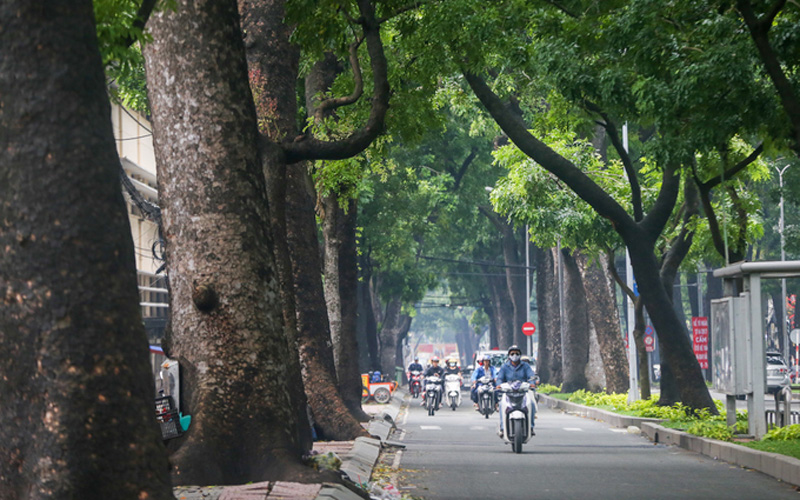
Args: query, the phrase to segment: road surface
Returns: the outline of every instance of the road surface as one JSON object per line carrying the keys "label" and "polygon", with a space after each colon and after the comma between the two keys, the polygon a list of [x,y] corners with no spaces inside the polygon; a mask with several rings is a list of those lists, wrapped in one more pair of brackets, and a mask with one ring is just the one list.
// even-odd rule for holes
{"label": "road surface", "polygon": [[524,448],[522,454],[515,454],[496,434],[498,418],[496,413],[487,420],[473,410],[469,400],[455,411],[444,408],[431,417],[419,405],[419,400],[412,399],[407,412],[399,414],[395,438],[407,445],[395,463],[401,470],[400,488],[404,493],[427,500],[460,499],[637,499],[800,499],[800,494],[791,486],[758,472],[744,469],[675,447],[653,444],[645,437],[595,421],[541,407],[536,422],[536,435]]}

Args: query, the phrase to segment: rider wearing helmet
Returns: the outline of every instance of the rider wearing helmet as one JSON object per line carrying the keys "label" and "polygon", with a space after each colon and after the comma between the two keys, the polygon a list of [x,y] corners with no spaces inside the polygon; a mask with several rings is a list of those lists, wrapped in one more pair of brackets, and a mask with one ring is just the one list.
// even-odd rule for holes
{"label": "rider wearing helmet", "polygon": [[493,379],[495,379],[497,374],[497,369],[491,365],[491,359],[488,355],[484,355],[479,360],[480,365],[473,371],[471,378],[472,383],[471,390],[471,398],[477,408],[477,381],[487,375],[488,375]]}
{"label": "rider wearing helmet", "polygon": [[[444,386],[443,382],[444,380],[444,370],[439,364],[439,359],[437,356],[433,356],[430,361],[431,365],[425,371],[423,376],[427,378],[427,377],[432,376],[437,376],[441,379],[439,383],[443,392]],[[425,395],[423,392],[423,396],[421,404],[423,407],[425,404]]]}
{"label": "rider wearing helmet", "polygon": [[[498,385],[505,382],[521,381],[526,382],[536,377],[530,365],[521,361],[521,351],[518,346],[512,345],[508,350],[508,359],[501,367],[498,372],[496,380]],[[535,435],[533,428],[535,420],[536,405],[533,405],[533,413],[531,416],[531,435]],[[501,414],[499,435],[502,437],[503,433],[503,417]]]}
{"label": "rider wearing helmet", "polygon": [[418,354],[414,356],[414,360],[408,367],[408,372],[415,371],[423,372],[424,368],[420,363]]}
{"label": "rider wearing helmet", "polygon": [[444,369],[445,375],[454,374],[460,375],[462,370],[458,367],[456,359],[451,358],[446,361],[446,365]]}

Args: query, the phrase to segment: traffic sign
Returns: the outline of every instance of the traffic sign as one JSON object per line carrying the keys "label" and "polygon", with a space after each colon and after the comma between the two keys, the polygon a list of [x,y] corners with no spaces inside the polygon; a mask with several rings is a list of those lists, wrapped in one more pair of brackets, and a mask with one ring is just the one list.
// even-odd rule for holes
{"label": "traffic sign", "polygon": [[654,339],[652,336],[648,335],[647,334],[644,338],[644,342],[646,346],[652,346],[654,343]]}
{"label": "traffic sign", "polygon": [[800,329],[793,329],[790,333],[790,338],[793,344],[800,344]]}
{"label": "traffic sign", "polygon": [[526,336],[530,336],[534,334],[536,329],[535,325],[531,322],[527,322],[522,325],[522,331]]}

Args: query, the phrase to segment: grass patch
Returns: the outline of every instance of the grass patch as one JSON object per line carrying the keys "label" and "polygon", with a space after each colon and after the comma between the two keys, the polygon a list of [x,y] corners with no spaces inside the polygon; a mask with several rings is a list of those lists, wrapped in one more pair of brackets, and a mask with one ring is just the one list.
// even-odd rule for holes
{"label": "grass patch", "polygon": [[800,440],[794,439],[796,440],[780,441],[755,441],[738,443],[738,444],[757,450],[767,452],[776,453],[789,456],[800,459]]}

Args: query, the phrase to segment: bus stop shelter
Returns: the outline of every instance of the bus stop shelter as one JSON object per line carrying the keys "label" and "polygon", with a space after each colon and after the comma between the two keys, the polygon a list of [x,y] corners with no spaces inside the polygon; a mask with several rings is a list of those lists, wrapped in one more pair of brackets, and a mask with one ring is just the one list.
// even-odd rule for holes
{"label": "bus stop shelter", "polygon": [[712,275],[723,280],[723,298],[712,301],[711,320],[714,388],[726,395],[726,406],[728,417],[728,424],[735,423],[735,396],[747,395],[748,423],[748,432],[759,440],[767,431],[765,399],[765,348],[764,319],[761,296],[761,280],[800,277],[800,261],[784,261],[740,262],[715,270]]}

